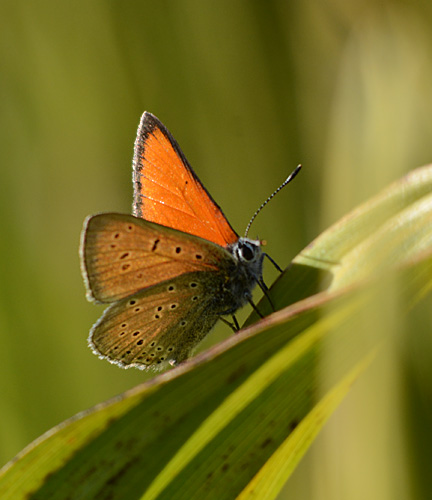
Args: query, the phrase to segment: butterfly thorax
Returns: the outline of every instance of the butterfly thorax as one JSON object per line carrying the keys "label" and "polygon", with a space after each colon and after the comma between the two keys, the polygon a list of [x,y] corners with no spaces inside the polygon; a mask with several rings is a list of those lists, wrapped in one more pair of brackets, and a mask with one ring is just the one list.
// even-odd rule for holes
{"label": "butterfly thorax", "polygon": [[227,247],[233,258],[233,268],[230,273],[230,277],[224,285],[223,295],[230,306],[223,314],[231,314],[241,307],[248,303],[252,297],[252,292],[257,283],[262,280],[263,255],[260,241],[241,237],[233,244]]}

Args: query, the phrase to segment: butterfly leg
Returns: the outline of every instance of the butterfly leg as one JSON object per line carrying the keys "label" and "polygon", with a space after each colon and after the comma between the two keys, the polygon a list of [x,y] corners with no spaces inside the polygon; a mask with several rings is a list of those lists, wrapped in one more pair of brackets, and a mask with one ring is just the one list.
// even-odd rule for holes
{"label": "butterfly leg", "polygon": [[248,301],[252,307],[259,316],[260,318],[264,318],[264,317],[259,310],[255,304],[250,297],[249,299],[248,297]]}
{"label": "butterfly leg", "polygon": [[276,310],[274,305],[272,301],[268,292],[269,290],[268,288],[262,279],[260,280],[257,281],[257,282],[259,286],[268,300],[273,311],[275,311]]}
{"label": "butterfly leg", "polygon": [[267,253],[263,253],[263,256],[267,257],[277,270],[281,273],[283,272],[283,271],[280,267]]}
{"label": "butterfly leg", "polygon": [[236,332],[240,330],[240,328],[237,318],[236,319],[235,315],[232,315],[233,322],[236,329]]}
{"label": "butterfly leg", "polygon": [[264,293],[268,292],[269,289],[265,283],[262,276],[261,277],[257,282],[259,286],[263,292]]}
{"label": "butterfly leg", "polygon": [[233,314],[232,316],[233,322],[231,322],[222,317],[219,318],[232,329],[234,333],[237,333],[240,329],[238,322],[235,316]]}

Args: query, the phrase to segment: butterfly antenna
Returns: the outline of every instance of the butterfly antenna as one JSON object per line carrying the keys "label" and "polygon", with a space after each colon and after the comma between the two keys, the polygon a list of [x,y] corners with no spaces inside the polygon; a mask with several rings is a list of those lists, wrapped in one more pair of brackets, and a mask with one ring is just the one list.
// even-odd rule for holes
{"label": "butterfly antenna", "polygon": [[302,165],[298,165],[296,168],[278,188],[265,200],[252,217],[248,224],[248,225],[245,232],[245,237],[246,237],[253,222],[262,209],[267,205],[269,201],[285,187],[289,182],[293,180],[300,170]]}

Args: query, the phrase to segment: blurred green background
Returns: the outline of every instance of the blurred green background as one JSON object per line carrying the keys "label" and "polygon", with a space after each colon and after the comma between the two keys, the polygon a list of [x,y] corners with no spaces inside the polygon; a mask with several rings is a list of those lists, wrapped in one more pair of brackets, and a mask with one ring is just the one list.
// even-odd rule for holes
{"label": "blurred green background", "polygon": [[[300,162],[305,166],[299,177],[260,214],[250,232],[268,241],[267,251],[283,267],[328,225],[407,171],[432,160],[432,2],[320,0],[203,2],[198,0],[57,2],[40,0],[36,2],[0,2],[0,209],[1,227],[0,250],[0,466],[38,436],[65,419],[149,378],[144,372],[122,370],[96,358],[86,346],[87,331],[104,309],[87,304],[79,267],[78,246],[83,219],[90,214],[106,211],[130,212],[132,199],[131,162],[137,124],[144,109],[153,112],[172,131],[193,167],[240,234],[255,210]],[[368,407],[367,421],[380,413],[381,395],[388,387],[406,389],[409,378],[414,388],[431,379],[426,357],[422,363],[425,376],[387,377],[373,399],[350,396],[339,417],[343,425],[333,426],[320,440],[321,451],[309,454],[286,488],[285,495],[301,494],[303,498],[322,498],[331,477],[336,484],[348,482],[342,470],[346,459],[324,459],[325,442],[334,434],[344,443],[359,430],[351,422],[359,407]],[[363,498],[359,479],[352,497],[343,489],[329,498]],[[223,324],[211,334],[206,346],[230,334]],[[415,347],[417,355],[431,354],[430,337]],[[427,419],[429,410],[419,389],[420,414]],[[316,476],[324,460],[327,476]],[[276,276],[267,266],[267,283]],[[408,448],[414,446],[407,431]]]}

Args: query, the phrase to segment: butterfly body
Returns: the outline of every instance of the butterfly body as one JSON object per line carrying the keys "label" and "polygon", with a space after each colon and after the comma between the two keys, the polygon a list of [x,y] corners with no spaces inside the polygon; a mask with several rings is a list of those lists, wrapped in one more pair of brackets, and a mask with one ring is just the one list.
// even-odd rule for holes
{"label": "butterfly body", "polygon": [[143,113],[135,144],[133,167],[134,196],[133,215],[109,213],[90,216],[85,221],[80,246],[81,266],[89,300],[110,305],[90,331],[89,345],[97,355],[124,368],[135,367],[144,369],[164,367],[167,363],[176,364],[188,358],[199,343],[210,331],[221,316],[232,314],[251,300],[253,287],[262,283],[263,255],[259,241],[239,237],[230,225],[222,211],[204,187],[190,166],[175,139],[159,120],[149,113]]}

